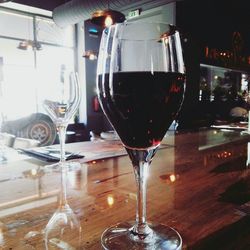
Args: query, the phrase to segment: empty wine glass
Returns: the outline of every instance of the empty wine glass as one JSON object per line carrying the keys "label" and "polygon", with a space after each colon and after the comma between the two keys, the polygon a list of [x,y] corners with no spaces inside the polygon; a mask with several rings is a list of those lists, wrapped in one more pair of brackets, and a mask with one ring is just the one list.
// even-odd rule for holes
{"label": "empty wine glass", "polygon": [[66,131],[68,124],[72,118],[75,114],[79,106],[80,100],[80,88],[77,75],[75,72],[70,71],[66,69],[65,65],[62,65],[61,68],[60,73],[55,81],[50,84],[54,85],[54,89],[52,85],[51,88],[55,90],[51,94],[50,98],[44,99],[43,105],[46,111],[56,126],[59,134],[60,148],[60,164],[64,163],[66,159],[65,154],[65,147]]}
{"label": "empty wine glass", "polygon": [[64,65],[62,65],[58,77],[58,81],[50,83],[51,85],[55,84],[55,92],[52,93],[51,97],[44,100],[44,107],[50,117],[55,124],[59,133],[60,149],[60,162],[57,164],[59,167],[61,175],[61,185],[59,202],[59,206],[51,218],[43,231],[45,240],[46,249],[79,249],[81,242],[81,226],[74,212],[70,207],[67,201],[67,197],[66,193],[67,187],[67,172],[69,167],[78,168],[81,166],[74,166],[80,163],[66,162],[65,151],[65,147],[66,131],[68,124],[76,112],[80,102],[80,89],[76,73],[68,71]]}
{"label": "empty wine glass", "polygon": [[178,112],[182,104],[185,86],[185,73],[181,42],[179,33],[174,26],[162,23],[126,22],[106,28],[103,32],[99,53],[97,75],[97,84],[98,96],[102,109],[118,134],[124,145],[132,162],[137,186],[137,205],[135,222],[122,222],[105,230],[101,238],[103,249],[160,249],[170,250],[182,249],[182,240],[178,232],[172,228],[162,224],[148,224],[146,217],[146,187],[150,164],[162,139]]}

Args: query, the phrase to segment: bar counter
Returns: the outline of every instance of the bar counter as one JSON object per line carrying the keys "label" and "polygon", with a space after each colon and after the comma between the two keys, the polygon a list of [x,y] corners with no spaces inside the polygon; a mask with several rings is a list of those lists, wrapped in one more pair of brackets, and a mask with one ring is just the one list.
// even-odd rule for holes
{"label": "bar counter", "polygon": [[[161,147],[155,155],[150,168],[147,191],[147,217],[149,222],[166,224],[179,232],[183,240],[183,249],[201,250],[250,249],[250,221],[248,215],[250,211],[250,180],[248,165],[249,160],[248,147],[249,135],[240,131],[208,129],[202,129],[198,131],[190,131],[168,134],[164,139]],[[81,223],[82,231],[82,249],[101,249],[100,236],[106,228],[119,222],[135,220],[136,190],[133,170],[129,159],[119,141],[94,141],[67,144],[67,149],[74,152],[80,152],[84,154],[84,158],[72,161],[80,163],[79,167],[69,169],[68,174],[67,199],[70,206],[74,211]],[[48,163],[22,155],[8,157],[8,161],[0,166],[0,249],[45,249],[42,231],[58,206],[60,182],[60,172],[44,166]]]}

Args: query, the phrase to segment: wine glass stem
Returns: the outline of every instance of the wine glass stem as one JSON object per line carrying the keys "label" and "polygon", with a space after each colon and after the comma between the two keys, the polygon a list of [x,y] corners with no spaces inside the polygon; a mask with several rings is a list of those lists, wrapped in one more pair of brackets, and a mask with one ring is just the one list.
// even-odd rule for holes
{"label": "wine glass stem", "polygon": [[57,127],[59,135],[60,149],[60,161],[61,163],[66,161],[65,150],[65,146],[66,134],[66,130],[67,126],[63,125],[58,125]]}
{"label": "wine glass stem", "polygon": [[144,240],[148,235],[152,235],[152,229],[148,226],[146,216],[146,193],[148,173],[150,164],[155,153],[157,149],[157,147],[144,150],[140,150],[132,149],[125,147],[131,160],[133,165],[137,189],[137,197],[136,218],[136,222],[132,229],[133,235],[140,240]]}
{"label": "wine glass stem", "polygon": [[66,192],[67,188],[67,168],[62,166],[61,167],[61,184],[60,201],[60,207],[65,207],[67,204],[67,196]]}
{"label": "wine glass stem", "polygon": [[136,217],[136,224],[134,229],[137,233],[142,234],[146,233],[145,231],[147,226],[146,215],[146,196],[147,180],[149,164],[150,163],[146,162],[140,161],[138,165],[139,166],[134,165],[134,170],[137,188],[137,198]]}
{"label": "wine glass stem", "polygon": [[66,131],[67,126],[63,125],[58,125],[57,128],[58,128],[60,147],[60,156],[61,174],[61,185],[60,202],[60,206],[62,207],[67,205],[66,193],[67,187],[67,168],[65,164],[66,162],[65,149]]}

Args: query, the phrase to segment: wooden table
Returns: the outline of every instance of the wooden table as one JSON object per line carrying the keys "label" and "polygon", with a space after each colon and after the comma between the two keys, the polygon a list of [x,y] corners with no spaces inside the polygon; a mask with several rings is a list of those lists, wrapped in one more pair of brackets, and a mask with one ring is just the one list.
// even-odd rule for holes
{"label": "wooden table", "polygon": [[[183,239],[183,249],[204,250],[233,250],[250,249],[250,219],[242,209],[242,205],[250,200],[250,182],[247,151],[250,136],[239,131],[205,130],[186,132],[166,136],[163,142],[164,147],[158,151],[151,165],[148,183],[147,215],[149,221],[166,224],[176,229],[181,235]],[[68,186],[67,195],[69,204],[80,220],[83,231],[82,249],[101,249],[100,238],[103,231],[108,227],[121,221],[134,219],[136,199],[134,177],[132,167],[127,155],[106,158],[112,152],[117,155],[124,154],[123,148],[119,142],[112,142],[96,141],[67,144],[67,150],[84,153],[86,157],[77,161],[81,163],[81,167],[68,171]],[[56,171],[47,171],[44,162],[25,156],[13,157],[9,156],[9,161],[0,166],[0,249],[45,249],[42,237],[38,237],[33,241],[25,238],[29,232],[42,230],[58,206],[58,197],[60,184],[60,174]],[[96,160],[99,156],[105,158]]]}

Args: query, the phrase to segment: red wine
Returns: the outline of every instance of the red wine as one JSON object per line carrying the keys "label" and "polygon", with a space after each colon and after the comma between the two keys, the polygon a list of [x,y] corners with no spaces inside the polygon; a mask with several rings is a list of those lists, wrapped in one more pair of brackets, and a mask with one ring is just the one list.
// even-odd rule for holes
{"label": "red wine", "polygon": [[113,74],[111,83],[109,78],[109,74],[98,76],[98,86],[99,92],[98,97],[103,110],[120,137],[125,146],[136,149],[144,149],[150,147],[159,145],[162,139],[175,117],[181,105],[183,99],[185,74],[164,72],[118,72]]}

